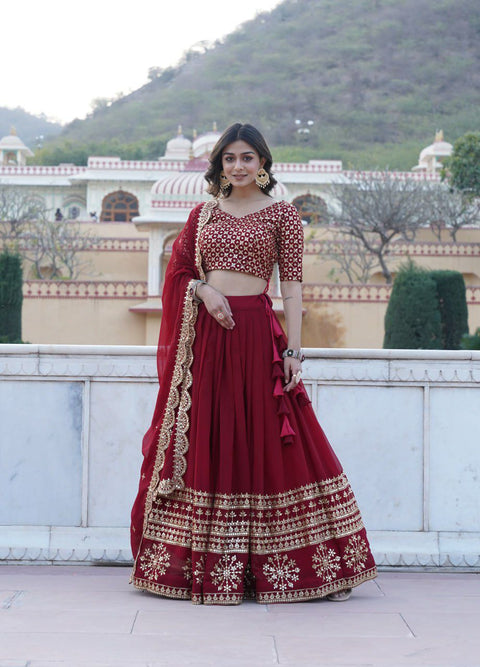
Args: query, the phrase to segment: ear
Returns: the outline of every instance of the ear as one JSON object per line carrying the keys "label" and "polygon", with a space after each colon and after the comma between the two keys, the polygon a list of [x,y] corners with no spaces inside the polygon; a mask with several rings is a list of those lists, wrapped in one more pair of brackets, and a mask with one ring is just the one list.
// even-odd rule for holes
{"label": "ear", "polygon": [[266,158],[262,157],[260,159],[260,166],[263,168],[265,164],[266,160]]}

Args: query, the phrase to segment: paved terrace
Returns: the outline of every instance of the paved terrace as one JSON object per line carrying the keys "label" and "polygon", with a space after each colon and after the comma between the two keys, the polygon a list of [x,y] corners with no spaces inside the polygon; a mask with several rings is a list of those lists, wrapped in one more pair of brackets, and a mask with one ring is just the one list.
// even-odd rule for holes
{"label": "paved terrace", "polygon": [[337,603],[321,600],[295,604],[265,605],[247,602],[237,607],[192,606],[189,602],[164,599],[137,591],[128,585],[129,567],[3,565],[0,570],[0,667],[161,667],[171,665],[264,667],[270,665],[299,666],[354,666],[390,667],[430,665],[436,667],[478,667],[480,663],[480,575],[472,573],[381,572],[378,579],[357,588],[349,602]]}

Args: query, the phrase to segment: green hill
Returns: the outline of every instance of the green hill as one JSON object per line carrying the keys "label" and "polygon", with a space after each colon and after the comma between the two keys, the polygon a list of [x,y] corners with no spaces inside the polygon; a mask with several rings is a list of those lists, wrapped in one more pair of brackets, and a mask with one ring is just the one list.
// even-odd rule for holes
{"label": "green hill", "polygon": [[[214,119],[221,129],[234,120],[250,121],[264,130],[278,160],[307,159],[311,157],[343,159],[344,163],[361,168],[410,168],[417,161],[419,150],[432,141],[436,129],[443,129],[447,140],[452,142],[463,133],[480,129],[480,6],[476,0],[286,0],[271,12],[263,13],[202,53],[191,50],[178,66],[158,71],[152,81],[133,93],[95,111],[89,118],[66,125],[60,140],[75,143],[118,147],[117,153],[136,157],[157,157],[180,122],[186,134],[209,129]],[[295,120],[314,121],[309,133],[299,133]]]}

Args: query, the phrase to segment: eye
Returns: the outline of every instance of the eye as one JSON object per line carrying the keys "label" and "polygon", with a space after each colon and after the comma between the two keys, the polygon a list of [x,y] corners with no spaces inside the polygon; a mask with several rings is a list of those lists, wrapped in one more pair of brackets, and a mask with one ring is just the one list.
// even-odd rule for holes
{"label": "eye", "polygon": [[252,156],[245,156],[244,159],[246,162],[250,162],[253,158]]}
{"label": "eye", "polygon": [[224,158],[223,158],[225,162],[230,162],[234,159],[230,156],[224,156]]}

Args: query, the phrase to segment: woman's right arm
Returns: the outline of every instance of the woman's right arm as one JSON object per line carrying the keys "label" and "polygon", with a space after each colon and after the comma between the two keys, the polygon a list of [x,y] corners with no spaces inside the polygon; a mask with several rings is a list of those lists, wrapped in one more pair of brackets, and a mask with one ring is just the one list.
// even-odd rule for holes
{"label": "woman's right arm", "polygon": [[232,329],[235,325],[232,315],[232,312],[227,298],[220,292],[206,283],[198,283],[195,292],[196,296],[202,301],[210,315],[222,326],[227,329]]}

